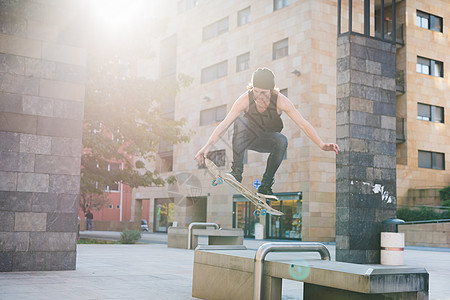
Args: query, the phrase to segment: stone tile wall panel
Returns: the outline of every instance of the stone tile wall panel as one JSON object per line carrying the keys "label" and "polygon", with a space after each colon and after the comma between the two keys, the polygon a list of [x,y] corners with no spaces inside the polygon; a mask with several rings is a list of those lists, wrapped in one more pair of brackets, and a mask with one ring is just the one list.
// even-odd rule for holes
{"label": "stone tile wall panel", "polygon": [[[379,263],[379,250],[381,223],[386,218],[395,216],[396,200],[396,185],[395,174],[396,170],[395,117],[395,47],[383,45],[382,41],[374,41],[366,37],[350,35],[349,37],[339,38],[338,48],[348,43],[349,51],[340,51],[346,55],[338,58],[338,68],[342,68],[338,74],[337,113],[337,142],[342,144],[344,150],[337,157],[336,183],[336,208],[345,216],[336,218],[337,260],[360,263]],[[350,61],[347,72],[344,68],[346,60]],[[348,70],[350,76],[346,75]]]}
{"label": "stone tile wall panel", "polygon": [[80,180],[81,141],[85,85],[86,52],[80,39],[80,26],[72,22],[77,20],[70,15],[76,13],[76,1],[48,1],[26,0],[22,1],[3,1],[0,13],[0,271],[62,270],[75,269],[77,220]]}

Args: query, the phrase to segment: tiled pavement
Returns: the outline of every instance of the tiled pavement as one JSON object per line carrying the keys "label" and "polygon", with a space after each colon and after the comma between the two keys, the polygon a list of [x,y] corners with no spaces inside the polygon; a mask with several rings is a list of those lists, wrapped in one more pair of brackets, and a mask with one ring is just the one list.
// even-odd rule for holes
{"label": "tiled pavement", "polygon": [[[77,269],[73,271],[31,272],[22,272],[0,273],[0,299],[66,299],[196,299],[191,297],[193,258],[194,251],[190,250],[167,248],[167,234],[143,233],[143,244],[129,245],[88,245],[82,244],[77,247]],[[450,287],[448,274],[450,270],[450,249],[444,248],[407,247],[405,251],[405,264],[415,266],[425,267],[430,274],[430,299],[450,299]],[[302,283],[285,280],[283,284],[283,299],[301,299]],[[82,232],[81,236],[100,236],[115,239],[119,237],[121,233],[113,232]],[[256,249],[268,240],[258,241],[251,239],[245,239],[244,243],[248,249]],[[332,243],[326,245],[334,259],[335,247]]]}

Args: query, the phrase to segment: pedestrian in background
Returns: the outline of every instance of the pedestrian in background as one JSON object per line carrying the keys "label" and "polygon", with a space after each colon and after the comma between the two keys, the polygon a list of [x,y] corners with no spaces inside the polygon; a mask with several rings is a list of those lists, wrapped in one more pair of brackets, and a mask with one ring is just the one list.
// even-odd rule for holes
{"label": "pedestrian in background", "polygon": [[93,216],[92,212],[88,209],[85,215],[86,221],[86,230],[91,230],[92,232],[92,224]]}

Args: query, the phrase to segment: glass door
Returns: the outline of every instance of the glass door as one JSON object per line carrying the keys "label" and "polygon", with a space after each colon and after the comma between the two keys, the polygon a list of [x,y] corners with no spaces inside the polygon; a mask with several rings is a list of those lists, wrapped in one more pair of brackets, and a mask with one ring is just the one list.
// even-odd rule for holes
{"label": "glass door", "polygon": [[234,228],[242,228],[244,232],[244,237],[254,237],[255,222],[257,222],[256,218],[253,213],[255,207],[252,202],[246,201],[238,201],[234,203],[234,211],[233,209],[234,215]]}
{"label": "glass door", "polygon": [[154,232],[168,232],[168,227],[172,226],[173,222],[173,216],[174,202],[173,198],[165,198],[161,199],[155,199],[154,216]]}

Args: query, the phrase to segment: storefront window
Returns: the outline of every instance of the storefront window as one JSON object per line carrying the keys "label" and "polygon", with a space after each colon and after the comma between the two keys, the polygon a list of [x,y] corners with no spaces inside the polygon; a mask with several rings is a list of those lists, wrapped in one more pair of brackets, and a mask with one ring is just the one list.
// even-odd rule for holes
{"label": "storefront window", "polygon": [[[269,202],[271,207],[284,213],[282,216],[273,216],[267,213],[266,222],[266,239],[295,239],[300,240],[302,236],[302,206],[301,193],[284,193],[276,196],[281,200]],[[259,222],[259,217],[255,217],[253,213],[256,207],[250,202],[244,198],[234,198],[234,212],[233,228],[243,228],[245,237],[254,237],[255,232],[254,231],[255,223]]]}
{"label": "storefront window", "polygon": [[302,221],[302,213],[301,200],[295,199],[291,200],[283,200],[271,203],[271,206],[275,209],[282,211],[285,214],[281,216],[276,216],[268,215],[268,227],[267,238],[294,239],[301,239]]}

